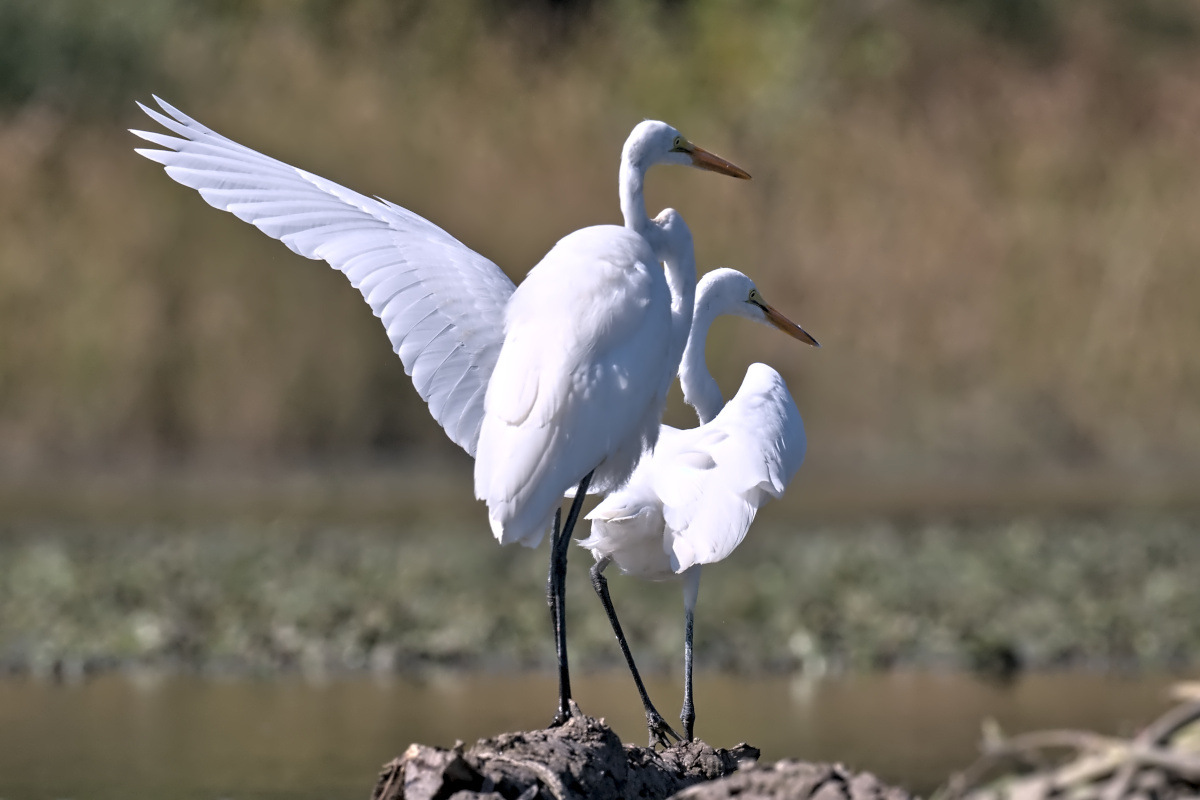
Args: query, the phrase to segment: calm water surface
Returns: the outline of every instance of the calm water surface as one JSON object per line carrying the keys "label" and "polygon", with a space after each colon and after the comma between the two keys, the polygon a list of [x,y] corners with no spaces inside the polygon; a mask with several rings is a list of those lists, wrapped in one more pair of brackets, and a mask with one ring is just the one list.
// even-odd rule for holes
{"label": "calm water surface", "polygon": [[[67,687],[28,679],[0,679],[0,799],[43,798],[368,798],[378,768],[414,741],[443,745],[547,723],[556,687],[550,675],[453,675],[418,680],[349,678],[316,683],[298,678],[262,680],[110,675]],[[749,679],[718,675],[699,676],[696,688],[697,734],[718,747],[746,740],[762,749],[765,760],[791,756],[814,760],[839,760],[925,794],[973,757],[982,719],[993,716],[1007,733],[1063,725],[1126,734],[1167,708],[1170,678],[1064,674],[1028,676],[1004,686],[957,674],[895,674],[806,681],[783,678]],[[606,716],[625,741],[644,742],[643,714],[626,674],[578,674],[575,695],[588,713]],[[651,680],[649,688],[667,717],[676,716],[680,691],[672,680]]]}

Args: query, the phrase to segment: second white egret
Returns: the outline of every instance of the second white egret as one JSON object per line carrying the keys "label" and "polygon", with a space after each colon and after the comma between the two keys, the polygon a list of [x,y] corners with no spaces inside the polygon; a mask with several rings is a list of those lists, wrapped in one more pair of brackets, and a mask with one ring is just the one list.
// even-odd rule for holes
{"label": "second white egret", "polygon": [[667,736],[672,734],[649,699],[617,617],[603,572],[613,562],[626,574],[651,580],[683,577],[685,609],[685,688],[682,718],[685,739],[692,740],[695,715],[692,691],[692,644],[694,611],[698,593],[701,566],[723,560],[742,542],[759,508],[770,499],[780,497],[803,461],[807,444],[802,419],[781,375],[761,362],[750,365],[738,392],[727,405],[705,362],[705,343],[711,323],[720,315],[733,314],[771,325],[801,341],[818,347],[816,340],[765,302],[751,279],[736,270],[720,269],[704,275],[697,291],[691,331],[679,370],[685,401],[695,408],[702,425],[683,431],[663,424],[655,450],[645,454],[625,487],[607,496],[586,518],[591,520],[591,535],[578,543],[593,553],[592,579],[634,679],[646,713],[651,745],[668,743]]}

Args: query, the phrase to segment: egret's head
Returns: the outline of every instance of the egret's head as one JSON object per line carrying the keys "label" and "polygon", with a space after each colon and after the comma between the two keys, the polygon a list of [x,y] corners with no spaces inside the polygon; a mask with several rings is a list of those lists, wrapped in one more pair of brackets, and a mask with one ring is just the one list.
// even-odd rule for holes
{"label": "egret's head", "polygon": [[626,141],[623,152],[623,161],[645,171],[655,164],[664,163],[690,166],[742,179],[750,179],[750,175],[739,167],[726,160],[707,151],[691,142],[672,126],[656,120],[646,120],[636,126]]}
{"label": "egret's head", "polygon": [[665,208],[653,219],[653,224],[647,234],[659,258],[665,260],[673,260],[677,262],[682,258],[685,264],[694,259],[693,238],[689,228],[680,213],[672,208]]}
{"label": "egret's head", "polygon": [[655,225],[662,231],[664,236],[668,241],[677,242],[684,240],[691,241],[690,229],[679,212],[673,208],[665,208],[653,220]]}
{"label": "egret's head", "polygon": [[722,268],[708,273],[701,279],[697,291],[697,303],[708,303],[716,314],[733,314],[775,327],[793,338],[810,345],[820,347],[819,343],[813,337],[766,302],[752,280],[739,271]]}

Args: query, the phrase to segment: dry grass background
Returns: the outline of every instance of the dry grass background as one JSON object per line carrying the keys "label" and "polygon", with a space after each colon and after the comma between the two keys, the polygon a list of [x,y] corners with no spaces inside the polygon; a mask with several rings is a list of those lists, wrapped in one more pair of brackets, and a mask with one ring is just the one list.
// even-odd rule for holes
{"label": "dry grass background", "polygon": [[701,270],[730,265],[748,272],[771,301],[824,342],[819,352],[739,321],[717,325],[709,364],[730,395],[750,360],[769,361],[787,377],[810,429],[809,477],[848,482],[1015,483],[1095,475],[1125,486],[1183,482],[1200,470],[1200,30],[1195,3],[909,0],[821,3],[585,3],[185,2],[37,3],[15,0],[0,15],[0,43],[34,42],[0,59],[0,463],[10,475],[166,461],[225,465],[450,452],[414,393],[378,324],[340,274],[304,260],[165,178],[159,168],[134,156],[128,128],[148,125],[132,103],[156,92],[234,140],[427,216],[519,277],[563,234],[587,224],[618,221],[615,170],[625,133],[642,117],[663,118],[756,175],[748,184],[670,168],[651,173],[648,204],[679,207],[694,230]]}

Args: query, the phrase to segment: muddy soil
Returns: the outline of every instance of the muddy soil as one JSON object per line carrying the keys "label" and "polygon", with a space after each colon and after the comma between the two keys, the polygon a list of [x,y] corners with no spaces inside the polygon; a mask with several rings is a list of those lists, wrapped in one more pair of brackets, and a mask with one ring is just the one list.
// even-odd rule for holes
{"label": "muddy soil", "polygon": [[782,761],[772,765],[758,765],[759,750],[745,743],[731,749],[716,749],[698,740],[661,751],[623,744],[603,720],[578,714],[559,728],[503,734],[465,749],[461,743],[448,750],[413,743],[403,755],[384,766],[371,800],[615,800],[627,798],[709,800],[734,797],[744,800],[787,798],[823,800],[912,800],[909,792],[884,784],[868,773],[853,774],[839,765]]}

